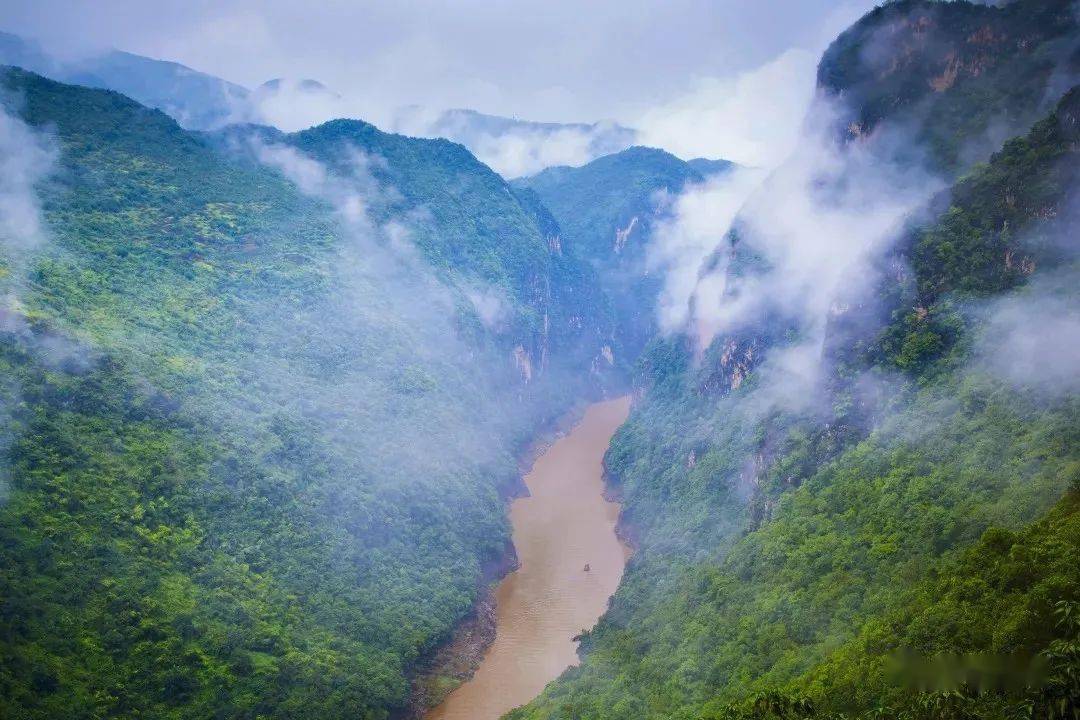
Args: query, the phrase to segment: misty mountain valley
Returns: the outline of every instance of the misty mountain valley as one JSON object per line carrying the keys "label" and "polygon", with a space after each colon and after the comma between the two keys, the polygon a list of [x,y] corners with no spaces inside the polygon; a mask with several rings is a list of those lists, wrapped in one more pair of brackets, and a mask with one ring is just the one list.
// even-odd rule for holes
{"label": "misty mountain valley", "polygon": [[0,718],[7,720],[1080,720],[1080,0],[683,0],[348,3],[9,0],[0,6]]}

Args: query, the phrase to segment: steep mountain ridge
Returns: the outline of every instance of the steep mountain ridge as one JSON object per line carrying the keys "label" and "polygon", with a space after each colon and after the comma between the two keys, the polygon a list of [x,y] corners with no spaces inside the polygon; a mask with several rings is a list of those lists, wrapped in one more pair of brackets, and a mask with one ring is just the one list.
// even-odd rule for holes
{"label": "steep mountain ridge", "polygon": [[[384,716],[406,705],[409,671],[470,609],[483,575],[504,561],[509,536],[502,499],[517,483],[516,453],[544,421],[560,413],[585,390],[597,344],[568,357],[552,355],[548,335],[569,348],[592,326],[580,320],[573,282],[548,276],[569,259],[554,260],[539,228],[502,180],[453,143],[390,137],[360,123],[335,124],[293,137],[261,130],[256,149],[224,150],[230,139],[187,132],[166,116],[112,92],[62,85],[13,68],[2,76],[16,116],[51,152],[56,164],[38,188],[47,240],[27,255],[6,257],[3,346],[11,470],[0,518],[5,556],[1,686],[5,715],[15,717],[123,715],[136,709],[159,716]],[[488,306],[468,294],[496,289],[506,324],[484,323]],[[338,156],[342,142],[357,152]]]}
{"label": "steep mountain ridge", "polygon": [[0,32],[0,65],[12,65],[62,82],[117,91],[133,98],[142,104],[162,111],[176,119],[183,127],[201,129],[218,126],[244,116],[249,91],[241,86],[170,61],[159,60],[117,50],[94,54],[78,60],[62,61],[50,55],[36,42],[8,33]]}
{"label": "steep mountain ridge", "polygon": [[[1061,47],[1071,47],[1078,35],[1070,3],[1016,3],[1001,9],[960,3],[896,2],[872,12],[825,52],[820,101],[841,104],[838,144],[825,143],[831,157],[873,158],[873,162],[781,166],[750,204],[764,209],[803,176],[820,208],[876,181],[863,170],[906,173],[922,162],[959,181],[884,227],[898,239],[862,270],[875,283],[841,282],[822,319],[784,298],[755,293],[786,258],[776,254],[765,215],[737,218],[729,242],[704,272],[725,275],[727,292],[754,292],[740,328],[721,332],[703,349],[695,329],[653,342],[638,364],[638,399],[630,420],[617,434],[604,461],[610,478],[624,502],[622,525],[638,549],[607,615],[582,643],[583,660],[513,718],[791,718],[819,716],[992,717],[1030,706],[1038,717],[1067,717],[1078,693],[1067,668],[1075,659],[1075,627],[1054,612],[1074,612],[1077,596],[1071,568],[1048,557],[1043,569],[982,584],[974,558],[1075,546],[1077,411],[1070,370],[1031,370],[1031,352],[1060,340],[1064,365],[1075,362],[1067,331],[1043,313],[1075,312],[1077,175],[1075,89],[1026,135],[1035,108],[1057,103]],[[1041,652],[1050,664],[1049,684],[1000,694],[953,686],[939,694],[904,691],[887,673],[892,651],[905,645],[917,652]],[[1011,47],[978,73],[958,72],[954,83],[933,87],[940,64],[950,62],[937,43],[900,44],[902,62],[888,83],[874,84],[875,70],[846,67],[851,88],[835,78],[836,61],[875,64],[880,47],[867,40],[882,23],[966,40],[992,16]],[[1021,134],[981,166],[958,148],[987,146],[990,129]],[[1050,330],[1021,336],[1016,326],[1043,317]],[[1022,528],[1049,511],[1046,522],[1026,540]],[[850,117],[874,119],[858,132],[847,132]],[[821,379],[803,380],[809,361]]]}
{"label": "steep mountain ridge", "polygon": [[589,267],[552,240],[551,216],[528,198],[520,197],[503,178],[478,161],[464,146],[444,139],[413,138],[381,131],[373,125],[358,120],[337,120],[287,136],[266,128],[241,128],[222,131],[225,141],[235,146],[253,136],[261,143],[282,143],[321,163],[341,180],[390,188],[390,192],[368,192],[365,210],[376,224],[408,217],[408,238],[439,278],[458,288],[475,307],[482,326],[471,331],[490,334],[507,345],[526,381],[545,372],[550,356],[558,357],[565,368],[593,368],[593,382],[607,383],[612,323],[594,292],[597,280]]}
{"label": "steep mountain ridge", "polygon": [[[537,430],[577,400],[633,381],[635,408],[604,458],[611,491],[624,501],[620,529],[637,550],[607,615],[581,638],[582,661],[511,718],[1069,718],[1078,712],[1080,413],[1076,391],[1077,223],[1080,218],[1080,91],[1073,83],[1080,14],[1065,0],[1022,0],[1003,6],[899,0],[872,11],[831,45],[820,63],[818,96],[802,147],[758,189],[703,269],[685,329],[657,337],[658,282],[645,257],[676,196],[731,166],[640,147],[508,183],[458,143],[388,134],[363,121],[337,120],[295,134],[251,125],[197,133],[117,93],[60,84],[17,69],[2,71],[7,186],[20,202],[0,204],[0,384],[1,448],[10,460],[0,477],[0,715],[7,717],[394,717],[406,712],[410,676],[472,608],[481,582],[506,569],[509,535],[504,502],[519,481],[515,455]],[[912,673],[964,663],[971,682],[911,687],[893,670]],[[999,670],[1005,664],[1043,678],[1017,684]]]}
{"label": "steep mountain ridge", "polygon": [[663,150],[636,146],[595,160],[581,167],[554,167],[514,182],[515,187],[533,190],[559,224],[560,233],[574,253],[595,268],[602,287],[612,303],[616,321],[616,356],[621,367],[626,371],[650,338],[656,334],[656,306],[663,279],[660,272],[648,268],[647,255],[655,226],[670,217],[672,199],[691,185],[703,183],[709,177],[732,172],[736,166],[728,161],[699,159],[686,162]]}
{"label": "steep mountain ridge", "polygon": [[923,157],[908,159],[926,161],[945,173],[954,173],[982,159],[1007,139],[1047,114],[1080,74],[1080,42],[1077,38],[1075,6],[1061,0],[1026,0],[995,5],[904,0],[880,5],[839,36],[825,52],[818,69],[818,86],[827,96],[842,96],[848,113],[837,120],[838,132],[851,139],[875,135],[883,119],[889,121],[886,136],[875,141],[896,143],[893,151],[901,155],[916,147]]}

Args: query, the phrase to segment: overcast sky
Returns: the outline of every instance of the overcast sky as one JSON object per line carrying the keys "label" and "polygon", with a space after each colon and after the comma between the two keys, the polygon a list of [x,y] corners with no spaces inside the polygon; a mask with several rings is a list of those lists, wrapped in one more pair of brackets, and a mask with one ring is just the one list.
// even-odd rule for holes
{"label": "overcast sky", "polygon": [[493,113],[545,120],[631,119],[647,109],[671,100],[703,78],[724,78],[763,64],[793,46],[816,52],[840,28],[872,4],[871,0],[678,0],[527,1],[473,0],[410,2],[356,0],[296,1],[118,0],[4,0],[0,29],[33,36],[68,49],[108,46],[182,63],[251,87],[273,77],[312,77],[377,109],[414,103],[435,107],[469,107]]}

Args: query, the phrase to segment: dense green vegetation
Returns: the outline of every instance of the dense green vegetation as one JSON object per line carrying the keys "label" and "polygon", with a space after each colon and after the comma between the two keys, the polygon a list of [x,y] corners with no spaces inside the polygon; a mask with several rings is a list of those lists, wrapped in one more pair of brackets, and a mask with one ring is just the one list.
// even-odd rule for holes
{"label": "dense green vegetation", "polygon": [[[770,347],[788,341],[791,330],[759,326],[715,341],[698,361],[688,337],[655,341],[638,364],[642,398],[605,457],[609,475],[624,498],[624,521],[639,547],[609,612],[582,643],[583,661],[512,718],[789,718],[842,715],[876,717],[1074,717],[1077,695],[1076,567],[1079,411],[1072,385],[1056,386],[1035,372],[1001,375],[1015,350],[993,317],[1007,302],[1019,307],[1036,329],[1048,294],[1068,308],[1076,308],[1077,92],[1073,90],[1051,115],[965,175],[934,201],[887,259],[876,301],[854,306],[830,319],[824,359],[829,362],[824,406],[797,411],[761,399],[769,381],[760,364]],[[1075,18],[1060,24],[1063,3],[1009,9],[899,2],[872,13],[827,52],[820,75],[852,101],[854,114],[876,112],[878,149],[891,152],[890,132],[912,132],[910,103],[886,82],[862,89],[883,94],[880,108],[836,72],[837,57],[865,63],[866,52],[851,49],[854,36],[868,43],[876,30],[907,32],[929,15],[946,36],[966,38],[995,12],[1006,30],[1075,41]],[[916,693],[889,672],[899,649],[931,656],[954,653],[1033,653],[1044,658],[1048,680],[1003,691],[963,683]],[[974,123],[926,123],[937,135],[914,144],[951,172],[963,170],[962,157],[992,116],[1023,130],[1031,117],[1019,96],[1041,97],[1047,73],[1033,73],[996,106],[976,105],[963,78],[922,100],[917,117],[956,112]],[[940,42],[900,47],[907,65],[896,81],[909,88],[929,87]],[[999,98],[1031,61],[1026,50],[970,81]],[[757,272],[752,262],[735,262],[731,272]]]}
{"label": "dense green vegetation", "polygon": [[927,2],[923,0],[902,0],[881,4],[839,36],[824,54],[818,70],[818,85],[829,95],[842,96],[847,112],[839,119],[840,131],[855,138],[883,132],[897,135],[893,151],[908,158],[929,163],[946,172],[957,172],[992,150],[1009,136],[1005,128],[1022,128],[1046,114],[1069,85],[1069,77],[1080,68],[1076,42],[1077,21],[1072,3],[1067,0],[1025,0],[997,5],[962,2]]}
{"label": "dense green vegetation", "polygon": [[[33,340],[27,350],[4,343],[5,407],[12,407],[11,492],[3,511],[2,703],[5,717],[201,716],[252,717],[263,715],[334,716],[342,704],[368,710],[392,704],[401,690],[395,646],[385,643],[397,623],[379,620],[377,598],[350,592],[336,560],[325,557],[330,538],[318,542],[300,522],[304,513],[312,524],[327,502],[298,479],[258,477],[240,449],[222,447],[213,430],[183,423],[169,409],[171,400],[147,388],[115,361],[103,360],[90,371],[71,375],[35,362]],[[366,601],[369,612],[357,613],[348,602]],[[283,516],[290,519],[291,531],[282,527]],[[286,499],[285,487],[300,495]],[[409,638],[398,638],[399,653]]]}
{"label": "dense green vegetation", "polygon": [[[1075,558],[1080,550],[1080,499],[1074,473],[1072,491],[1034,525],[1018,533],[997,526],[986,531],[977,544],[912,588],[902,591],[904,598],[893,610],[865,624],[856,639],[833,652],[827,660],[799,681],[800,692],[838,710],[856,712],[884,708],[889,712],[931,716],[944,710],[978,716],[1023,715],[1028,701],[1037,716],[1070,717],[1080,696],[1076,673],[1080,628],[1076,623],[1078,568]],[[947,686],[915,703],[892,673],[900,648],[927,657],[967,654],[972,657],[1043,656],[1046,660],[1046,684],[1036,693],[999,694]]]}
{"label": "dense green vegetation", "polygon": [[[583,662],[510,717],[602,720],[839,717],[1076,718],[1080,684],[1080,410],[1074,382],[1032,365],[1016,335],[1050,346],[1041,318],[1078,310],[1076,226],[1080,209],[1080,90],[1061,85],[1076,70],[1077,16],[1065,0],[1022,0],[1002,7],[900,0],[873,11],[829,47],[819,68],[820,89],[844,108],[838,149],[933,167],[950,186],[915,215],[883,258],[873,298],[831,310],[821,349],[822,387],[790,404],[770,384],[769,355],[805,339],[790,317],[764,318],[699,350],[689,336],[653,337],[657,278],[643,274],[647,238],[670,196],[728,165],[638,148],[508,183],[455,143],[390,135],[362,121],[338,120],[293,135],[250,125],[197,134],[116,93],[64,85],[12,68],[0,74],[4,107],[55,152],[55,167],[29,191],[41,203],[46,239],[35,248],[5,235],[0,275],[0,716],[7,718],[392,718],[406,712],[412,671],[471,609],[480,585],[504,560],[509,536],[503,500],[517,481],[516,453],[535,431],[578,399],[621,385],[632,373],[638,400],[604,460],[637,551],[607,614],[582,640]],[[940,666],[981,663],[987,681],[910,687],[906,679],[929,657]],[[771,271],[749,237],[730,235],[731,275]],[[1036,666],[1044,677],[994,688],[992,663]]]}
{"label": "dense green vegetation", "polygon": [[[358,220],[343,218],[332,197],[301,193],[283,174],[223,149],[224,139],[186,133],[167,117],[114,93],[67,86],[11,69],[2,78],[16,113],[57,148],[57,166],[40,188],[49,240],[31,257],[7,265],[3,332],[5,440],[12,460],[0,517],[3,542],[0,714],[15,718],[129,715],[148,717],[383,717],[406,704],[409,669],[469,611],[485,569],[500,563],[509,536],[501,494],[517,480],[516,452],[540,423],[584,392],[602,331],[553,296],[552,284],[572,303],[586,294],[549,275],[572,260],[551,259],[532,210],[520,205],[500,179],[453,144],[378,135],[362,124],[335,124],[294,138],[265,133],[264,140],[330,159],[334,143],[349,142],[381,169],[363,188],[327,172],[371,205]],[[498,295],[508,320],[489,329],[468,297],[475,288]],[[547,361],[549,337],[577,352]],[[579,349],[588,330],[597,344]]]}
{"label": "dense green vegetation", "polygon": [[[1019,403],[1013,394],[977,377],[928,389],[899,417],[819,470],[777,504],[769,521],[739,540],[717,560],[675,552],[653,548],[651,531],[609,613],[587,640],[585,667],[569,672],[538,701],[513,717],[607,718],[698,717],[763,692],[801,687],[800,677],[828,658],[833,675],[816,673],[813,689],[819,707],[848,708],[850,694],[873,708],[891,688],[883,681],[871,689],[859,683],[865,665],[847,664],[831,655],[872,618],[916,608],[916,598],[937,598],[931,590],[911,590],[912,584],[934,572],[944,584],[973,583],[971,563],[954,570],[951,553],[981,537],[1011,537],[1001,527],[1017,529],[1041,514],[1077,477],[1076,403],[1051,411]],[[1047,602],[1075,599],[1068,551],[1062,547],[1057,576],[1041,588],[1019,583],[1013,593],[984,599],[998,605],[999,614],[939,617],[946,627],[965,621],[956,634],[967,643],[914,646],[919,650],[984,651],[1044,648],[1047,625],[1023,613],[1030,601],[1048,618]],[[1020,645],[995,643],[1005,611],[1026,623],[1014,630]],[[1075,547],[1080,540],[1075,523],[1064,526],[1053,542]],[[902,635],[871,647],[880,664],[890,648],[904,646]]]}
{"label": "dense green vegetation", "polygon": [[670,200],[689,185],[704,182],[706,177],[730,171],[735,166],[728,161],[698,159],[685,162],[665,151],[644,147],[632,147],[621,152],[599,158],[579,168],[555,167],[515,182],[516,187],[532,189],[557,222],[564,249],[595,267],[602,289],[611,300],[615,321],[615,355],[620,366],[628,371],[649,339],[656,333],[656,298],[661,286],[660,274],[646,272],[646,253],[653,228],[658,220],[668,216]]}
{"label": "dense green vegetation", "polygon": [[[505,317],[497,331],[505,339],[522,343],[539,370],[548,355],[577,370],[599,359],[598,349],[611,342],[612,327],[592,268],[551,241],[558,231],[551,226],[550,214],[520,194],[513,194],[503,178],[476,160],[463,146],[441,139],[419,139],[384,133],[367,123],[339,120],[287,137],[287,142],[346,176],[358,172],[352,151],[359,150],[369,156],[359,172],[369,174],[381,185],[396,190],[369,210],[385,221],[398,217],[412,217],[409,227],[412,242],[423,252],[429,265],[455,285],[481,288],[505,305]],[[595,365],[600,374],[606,367]]]}
{"label": "dense green vegetation", "polygon": [[1009,291],[1026,282],[1032,274],[1060,272],[1071,278],[1076,249],[1071,237],[1077,218],[1076,191],[1080,178],[1076,157],[1077,119],[1080,95],[1075,89],[1064,98],[1056,112],[1034,126],[1028,136],[1011,139],[987,164],[979,165],[936,203],[944,207],[938,223],[910,234],[900,248],[915,272],[884,293],[893,304],[891,320],[862,358],[908,372],[930,374],[952,366],[944,360],[958,344],[962,354],[963,328],[972,322],[972,302]]}

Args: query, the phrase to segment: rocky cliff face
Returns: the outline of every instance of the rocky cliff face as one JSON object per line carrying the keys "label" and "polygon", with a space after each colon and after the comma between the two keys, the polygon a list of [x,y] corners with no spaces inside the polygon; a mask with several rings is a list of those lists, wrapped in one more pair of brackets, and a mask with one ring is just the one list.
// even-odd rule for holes
{"label": "rocky cliff face", "polygon": [[313,190],[341,212],[350,210],[342,205],[357,201],[365,216],[367,234],[388,226],[392,231],[382,242],[415,247],[424,265],[418,268],[449,289],[460,316],[454,321],[478,343],[495,342],[522,388],[523,396],[543,396],[549,382],[593,384],[593,390],[605,384],[605,372],[590,372],[605,346],[610,346],[613,327],[604,299],[596,293],[596,274],[578,257],[562,252],[561,228],[535,195],[514,188],[460,145],[441,139],[426,139],[386,133],[362,121],[338,120],[299,133],[283,134],[268,128],[244,127],[229,129],[215,136],[215,142],[224,149],[258,162],[260,157],[272,157],[288,177],[314,162],[325,170],[327,181]]}
{"label": "rocky cliff face", "polygon": [[[823,204],[848,191],[869,156],[872,164],[924,173],[927,185],[944,181],[988,156],[1005,138],[1025,132],[1036,119],[1046,115],[1080,72],[1078,20],[1069,1],[1038,1],[994,7],[958,3],[894,2],[873,11],[841,35],[826,51],[818,68],[819,101],[814,111],[834,124],[836,146],[827,149],[838,157],[859,158],[840,171],[822,169],[813,189]],[[726,256],[728,300],[732,302],[740,284],[772,269],[762,252],[763,241],[753,237],[753,229],[737,219],[727,247],[717,251]],[[838,294],[829,304],[827,345],[835,345],[837,335],[854,329],[873,309],[872,298]],[[766,301],[755,319],[744,321],[755,333],[777,338],[801,332],[790,311]],[[746,363],[727,366],[722,362],[712,371],[710,387],[732,388],[750,367]],[[902,272],[906,260],[890,253],[872,262],[885,274]],[[1034,260],[1009,253],[1003,256],[1008,272],[1022,275]],[[782,184],[785,175],[800,172],[789,163],[764,184],[763,195]],[[925,213],[937,214],[947,200],[928,195],[917,203]],[[744,341],[735,336],[718,338],[719,344],[746,349]],[[767,352],[759,343],[755,363],[764,362]]]}
{"label": "rocky cliff face", "polygon": [[[945,173],[954,173],[987,156],[1007,138],[1022,132],[1051,109],[1058,98],[1075,82],[1080,65],[1075,8],[1069,0],[1044,0],[1008,3],[1001,6],[904,1],[885,4],[871,12],[844,33],[826,50],[818,69],[818,87],[825,96],[841,99],[844,110],[837,122],[837,132],[848,139],[894,144],[890,151],[910,161],[926,161]],[[923,157],[909,155],[915,148]]]}
{"label": "rocky cliff face", "polygon": [[556,167],[516,182],[517,186],[531,190],[548,209],[561,228],[560,241],[567,253],[589,264],[610,304],[615,330],[611,349],[615,366],[625,375],[650,338],[657,332],[657,303],[662,284],[661,270],[649,267],[648,255],[655,227],[671,215],[671,202],[685,187],[704,182],[706,178],[731,172],[735,166],[725,161],[683,161],[659,149],[634,147],[593,161],[579,168]]}
{"label": "rocky cliff face", "polygon": [[[1077,145],[1074,138],[1077,91],[1068,92],[1079,35],[1072,3],[1031,1],[998,6],[901,1],[873,10],[829,47],[819,68],[818,118],[825,132],[763,184],[703,272],[719,274],[724,291],[710,307],[702,295],[686,333],[655,341],[639,362],[635,409],[604,460],[639,550],[610,611],[584,644],[584,664],[514,718],[556,718],[566,709],[603,720],[649,715],[699,717],[934,716],[950,701],[972,717],[994,717],[1001,697],[972,691],[952,697],[906,694],[889,685],[884,667],[903,637],[921,652],[1005,652],[1005,645],[1047,653],[1073,631],[1051,620],[1053,601],[1069,606],[1074,581],[1049,569],[1011,586],[983,584],[982,573],[954,565],[957,554],[987,551],[974,546],[987,527],[1035,524],[1033,533],[1051,532],[1063,548],[1075,546],[1075,483],[1068,480],[1073,449],[1076,385],[1053,367],[1025,372],[1025,350],[1054,346],[1047,329],[1072,339],[1073,331],[1048,318],[1076,305]],[[1015,621],[1004,644],[998,621],[970,614],[967,603],[996,607]],[[1022,693],[1007,700],[1049,712],[1043,694]],[[1072,340],[1063,340],[1055,353],[1075,358]],[[1012,539],[1002,542],[1001,553],[1022,552]],[[1041,616],[1038,628],[1016,618]],[[921,183],[905,202],[890,202]]]}

